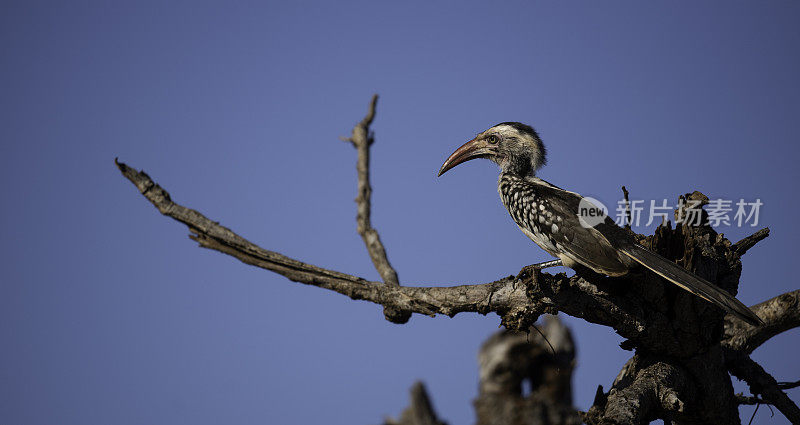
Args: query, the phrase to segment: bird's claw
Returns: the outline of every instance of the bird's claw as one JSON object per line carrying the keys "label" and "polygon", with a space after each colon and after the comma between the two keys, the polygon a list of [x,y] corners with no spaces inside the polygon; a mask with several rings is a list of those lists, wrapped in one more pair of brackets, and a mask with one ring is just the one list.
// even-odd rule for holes
{"label": "bird's claw", "polygon": [[516,277],[516,281],[524,282],[526,279],[531,278],[534,282],[538,279],[538,275],[540,272],[540,268],[535,265],[530,265],[522,268]]}

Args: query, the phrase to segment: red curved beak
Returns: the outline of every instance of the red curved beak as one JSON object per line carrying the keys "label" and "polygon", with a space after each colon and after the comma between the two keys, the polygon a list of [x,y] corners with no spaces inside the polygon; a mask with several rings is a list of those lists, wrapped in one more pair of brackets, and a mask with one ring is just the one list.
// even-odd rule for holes
{"label": "red curved beak", "polygon": [[477,158],[484,158],[492,156],[496,153],[493,145],[491,145],[484,140],[473,139],[460,147],[449,156],[440,169],[438,173],[438,177],[454,167],[464,162]]}

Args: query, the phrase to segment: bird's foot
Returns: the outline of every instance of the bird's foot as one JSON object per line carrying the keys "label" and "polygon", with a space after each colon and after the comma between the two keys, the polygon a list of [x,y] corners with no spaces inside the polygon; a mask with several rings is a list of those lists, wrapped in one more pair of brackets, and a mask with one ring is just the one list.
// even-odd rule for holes
{"label": "bird's foot", "polygon": [[524,281],[528,278],[531,278],[533,282],[537,281],[542,269],[550,267],[563,266],[563,263],[561,259],[554,260],[540,263],[533,264],[523,267],[517,275],[516,278],[517,281]]}
{"label": "bird's foot", "polygon": [[526,279],[531,278],[535,280],[538,276],[537,276],[540,272],[541,268],[535,267],[538,265],[534,264],[535,265],[529,265],[522,268],[516,277],[516,281],[524,282]]}

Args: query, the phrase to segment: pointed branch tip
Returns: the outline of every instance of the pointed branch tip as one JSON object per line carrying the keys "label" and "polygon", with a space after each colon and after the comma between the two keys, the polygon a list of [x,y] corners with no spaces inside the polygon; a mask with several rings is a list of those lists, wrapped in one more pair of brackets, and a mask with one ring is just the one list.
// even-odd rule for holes
{"label": "pointed branch tip", "polygon": [[759,242],[763,240],[769,236],[770,230],[767,226],[766,228],[761,229],[749,236],[748,236],[737,242],[732,246],[732,250],[740,257]]}

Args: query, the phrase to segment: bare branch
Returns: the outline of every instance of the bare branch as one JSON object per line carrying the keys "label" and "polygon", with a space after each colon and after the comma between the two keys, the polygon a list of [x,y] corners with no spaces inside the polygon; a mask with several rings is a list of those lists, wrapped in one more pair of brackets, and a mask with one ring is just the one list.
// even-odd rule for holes
{"label": "bare branch", "polygon": [[[355,200],[357,204],[357,230],[365,244],[374,266],[379,273],[384,283],[390,286],[399,286],[399,279],[396,271],[389,262],[386,251],[377,231],[371,224],[371,193],[372,189],[370,183],[370,147],[374,141],[373,135],[370,131],[370,127],[375,115],[378,96],[376,93],[371,99],[367,115],[353,128],[351,137],[345,140],[351,142],[357,151],[357,160],[356,167],[358,175],[358,194]],[[389,306],[384,306],[384,316],[393,323],[405,323],[410,319],[411,311],[399,309]]]}
{"label": "bare branch", "polygon": [[797,388],[795,387],[800,387],[800,380],[792,382],[780,382],[778,383],[778,387],[783,390]]}
{"label": "bare branch", "polygon": [[728,315],[725,319],[725,335],[722,344],[734,350],[739,350],[749,354],[769,339],[787,330],[800,326],[800,289],[777,296],[750,308],[766,323],[761,326],[755,327]]}
{"label": "bare branch", "polygon": [[396,307],[427,315],[444,314],[451,316],[463,311],[486,312],[507,309],[517,301],[524,301],[524,290],[513,287],[513,279],[507,278],[481,285],[427,288],[391,286],[309,264],[293,259],[276,252],[264,249],[243,238],[232,231],[198,212],[173,202],[168,192],[155,183],[146,173],[138,171],[116,160],[117,167],[161,213],[188,226],[192,233],[191,237],[204,247],[230,255],[245,263],[266,269],[282,275],[293,281],[332,290],[355,299],[361,299],[385,306]]}
{"label": "bare branch", "polygon": [[734,244],[731,248],[736,255],[740,257],[744,255],[748,250],[754,246],[759,242],[769,236],[770,230],[769,228],[763,228],[751,235],[744,238],[738,242]]}
{"label": "bare branch", "polygon": [[374,140],[369,128],[374,117],[378,96],[377,94],[372,97],[367,115],[353,128],[351,137],[347,140],[357,149],[358,195],[356,199],[357,207],[357,230],[364,242],[373,263],[385,284],[396,286],[400,284],[397,273],[388,260],[385,248],[380,239],[378,232],[371,226],[371,191],[369,166],[370,162],[370,147]]}
{"label": "bare branch", "polygon": [[200,213],[173,202],[168,192],[155,183],[148,175],[115,160],[119,169],[161,213],[188,226],[192,233],[191,238],[204,247],[230,255],[245,263],[278,273],[293,281],[332,290],[354,299],[366,300],[389,308],[429,315],[441,314],[452,316],[460,312],[497,313],[503,318],[503,324],[511,329],[526,329],[541,313],[562,311],[567,314],[595,323],[613,326],[623,337],[634,338],[645,331],[644,323],[628,311],[637,311],[634,300],[623,294],[613,294],[578,276],[540,274],[536,281],[523,286],[512,276],[482,284],[454,286],[413,287],[386,285],[356,276],[312,265],[260,247]]}
{"label": "bare branch", "polygon": [[760,395],[765,402],[773,405],[779,409],[789,421],[796,424],[800,423],[800,408],[780,389],[779,385],[773,377],[747,355],[743,353],[730,350],[726,350],[725,356],[726,360],[726,364],[731,373],[748,384],[752,394],[756,395]]}
{"label": "bare branch", "polygon": [[621,188],[623,192],[625,204],[626,221],[625,228],[627,229],[631,229],[632,220],[631,213],[631,207],[629,199],[629,193],[625,186],[622,186]]}

